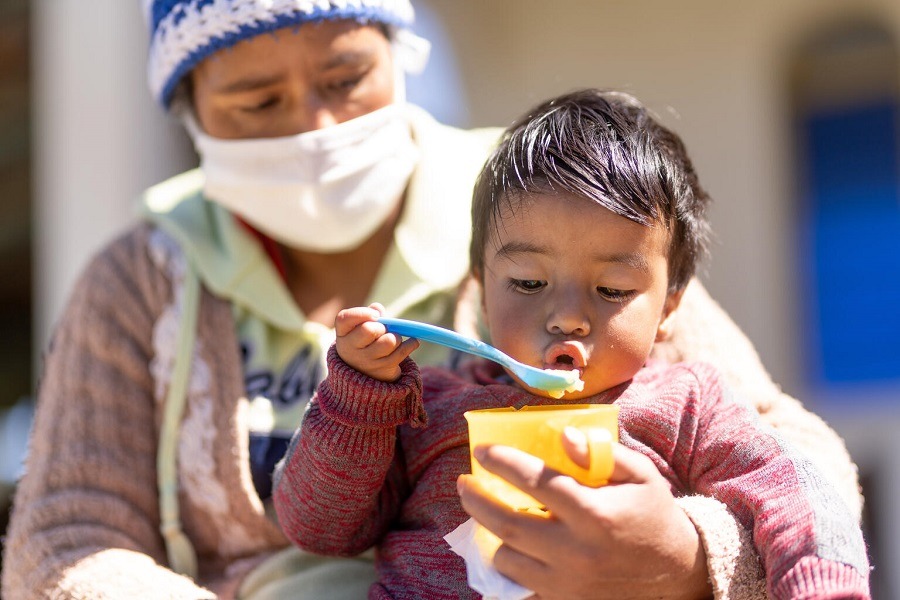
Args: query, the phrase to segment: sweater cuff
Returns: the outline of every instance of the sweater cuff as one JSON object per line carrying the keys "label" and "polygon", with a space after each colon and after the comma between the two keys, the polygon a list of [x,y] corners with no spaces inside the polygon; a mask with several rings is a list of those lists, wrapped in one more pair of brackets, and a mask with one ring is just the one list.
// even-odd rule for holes
{"label": "sweater cuff", "polygon": [[714,596],[718,600],[739,598],[743,600],[767,598],[765,576],[751,536],[739,523],[725,505],[715,499],[702,496],[676,497],[676,502],[689,518],[697,529],[707,557],[707,567]]}
{"label": "sweater cuff", "polygon": [[866,599],[870,598],[868,578],[859,573],[855,568],[843,563],[824,560],[816,557],[806,557],[801,560],[779,580],[772,590],[774,598],[815,598]]}
{"label": "sweater cuff", "polygon": [[427,423],[427,417],[422,400],[422,383],[418,365],[409,357],[400,362],[401,376],[396,382],[383,382],[367,376],[346,364],[337,353],[336,346],[332,345],[327,354],[328,375],[318,388],[317,399],[321,411],[335,421],[347,426],[366,428],[394,427],[408,423],[414,427],[424,427]]}

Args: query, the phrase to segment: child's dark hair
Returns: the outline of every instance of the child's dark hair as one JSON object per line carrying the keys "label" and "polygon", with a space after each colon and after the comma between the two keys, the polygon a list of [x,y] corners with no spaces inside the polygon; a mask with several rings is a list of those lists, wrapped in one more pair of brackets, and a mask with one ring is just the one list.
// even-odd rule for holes
{"label": "child's dark hair", "polygon": [[532,193],[568,193],[588,199],[617,214],[646,226],[661,224],[669,230],[669,291],[679,291],[686,286],[706,252],[709,229],[705,214],[709,198],[701,187],[681,139],[654,119],[646,108],[631,96],[623,93],[586,89],[564,95],[539,105],[507,130],[480,173],[474,189],[472,212],[473,232],[470,257],[473,272],[481,275],[486,245],[503,207],[515,209],[518,201]]}

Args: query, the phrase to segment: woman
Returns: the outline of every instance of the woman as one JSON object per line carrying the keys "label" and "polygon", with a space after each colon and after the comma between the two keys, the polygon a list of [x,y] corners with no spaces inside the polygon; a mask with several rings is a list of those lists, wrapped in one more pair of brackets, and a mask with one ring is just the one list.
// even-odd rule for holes
{"label": "woman", "polygon": [[[147,191],[144,221],[101,252],[77,284],[48,352],[25,476],[18,491],[4,558],[2,597],[151,598],[278,597],[273,580],[292,581],[309,597],[357,596],[364,593],[372,569],[365,561],[327,562],[292,551],[268,510],[272,471],[324,371],[323,356],[334,335],[331,326],[338,309],[379,300],[392,315],[464,328],[467,304],[455,300],[466,266],[472,182],[498,131],[455,131],[403,102],[403,70],[416,60],[406,32],[413,15],[408,0],[228,1],[149,0],[145,2],[152,35],[149,63],[150,88],[160,103],[183,119],[201,156],[201,167]],[[667,511],[644,510],[628,525],[661,541],[628,569],[652,569],[663,575],[686,562],[715,558],[748,547],[733,539],[721,542],[702,536],[703,524],[732,519],[719,503],[690,515],[697,530],[671,518],[673,501],[651,485],[656,473],[634,487]],[[724,313],[684,324],[690,334],[674,353],[690,352],[696,336],[731,325]],[[424,347],[416,353],[420,363],[445,360],[438,348]],[[788,424],[819,423],[800,410]],[[708,587],[702,563],[691,583]],[[626,556],[633,542],[625,539],[617,546]],[[697,311],[713,305],[700,293]]]}

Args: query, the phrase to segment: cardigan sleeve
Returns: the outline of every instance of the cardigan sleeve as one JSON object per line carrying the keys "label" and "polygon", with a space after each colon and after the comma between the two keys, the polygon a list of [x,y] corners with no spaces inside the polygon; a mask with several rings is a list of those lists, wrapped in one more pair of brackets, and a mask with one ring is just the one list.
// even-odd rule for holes
{"label": "cardigan sleeve", "polygon": [[691,520],[697,530],[706,553],[707,567],[711,585],[715,599],[744,600],[764,600],[768,598],[764,571],[750,533],[741,525],[730,511],[720,501],[708,496],[685,496],[676,498],[676,502]]}
{"label": "cardigan sleeve", "polygon": [[156,472],[157,428],[149,363],[151,358],[152,302],[166,291],[147,283],[158,280],[139,235],[132,234],[119,240],[94,259],[75,287],[46,355],[24,476],[18,487],[5,550],[2,595],[9,600],[44,597],[95,598],[212,598],[213,594],[165,567],[165,553],[159,527]]}
{"label": "cardigan sleeve", "polygon": [[328,353],[328,376],[320,385],[301,424],[276,472],[273,498],[280,525],[286,536],[303,549],[320,554],[343,556],[354,556],[368,549],[384,535],[410,490],[404,471],[403,457],[397,442],[397,426],[407,423],[417,427],[425,424],[421,377],[415,362],[408,358],[401,362],[401,378],[392,383],[377,381],[356,371],[342,361],[333,345]]}

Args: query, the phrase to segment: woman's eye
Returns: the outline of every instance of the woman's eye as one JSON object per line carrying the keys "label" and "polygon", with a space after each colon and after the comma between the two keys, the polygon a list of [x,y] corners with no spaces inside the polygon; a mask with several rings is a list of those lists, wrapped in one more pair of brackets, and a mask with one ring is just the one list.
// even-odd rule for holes
{"label": "woman's eye", "polygon": [[273,96],[274,97],[267,98],[261,101],[248,106],[244,106],[241,110],[245,112],[252,113],[262,112],[268,109],[272,108],[278,104],[279,100],[278,98]]}
{"label": "woman's eye", "polygon": [[546,285],[546,282],[539,280],[530,280],[510,279],[510,287],[521,292],[528,293],[533,293],[538,291]]}
{"label": "woman's eye", "polygon": [[369,73],[371,69],[366,69],[365,71],[346,74],[342,77],[333,78],[324,82],[324,90],[329,93],[334,94],[347,94],[357,89]]}
{"label": "woman's eye", "polygon": [[334,91],[340,91],[345,92],[350,91],[356,88],[362,80],[362,76],[359,76],[351,78],[342,80],[334,83],[329,86]]}
{"label": "woman's eye", "polygon": [[598,293],[604,298],[610,301],[617,302],[624,302],[631,298],[634,294],[635,290],[621,290],[602,286],[598,286],[597,289]]}

